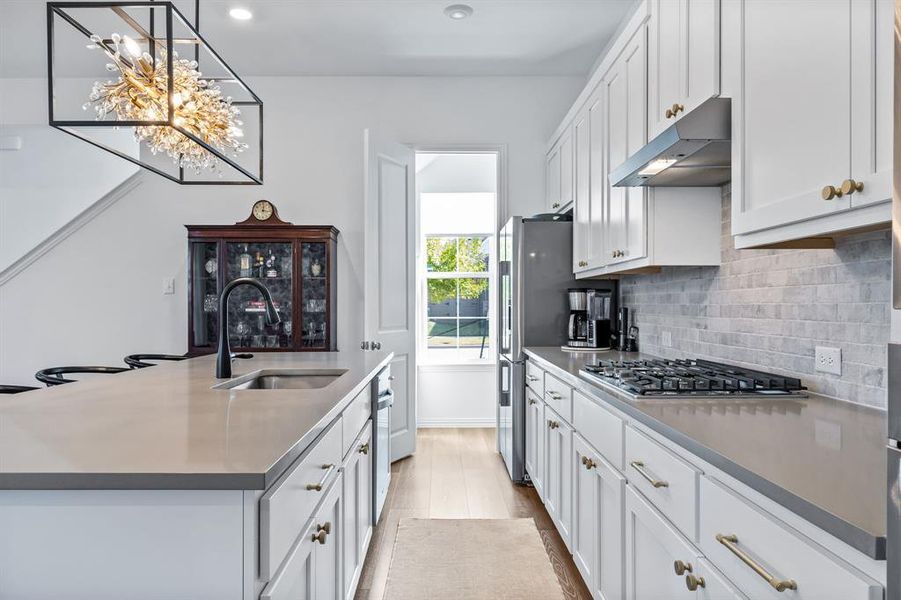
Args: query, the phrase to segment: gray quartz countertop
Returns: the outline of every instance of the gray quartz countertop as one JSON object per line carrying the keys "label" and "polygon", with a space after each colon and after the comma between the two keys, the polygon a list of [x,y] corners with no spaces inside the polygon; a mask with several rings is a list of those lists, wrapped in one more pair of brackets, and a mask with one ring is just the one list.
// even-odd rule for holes
{"label": "gray quartz countertop", "polygon": [[390,360],[391,353],[354,351],[329,353],[261,353],[250,359],[233,361],[234,378],[259,369],[346,369],[345,373],[324,388],[299,390],[241,390],[211,389],[223,380],[214,379],[214,356],[207,356],[0,398],[0,489],[267,489]]}
{"label": "gray quartz countertop", "polygon": [[572,353],[551,347],[526,348],[526,354],[540,364],[552,368],[571,384],[606,402],[764,495],[873,558],[885,559],[886,511],[886,413],[880,410],[813,394],[804,398],[782,399],[773,398],[653,399],[637,401],[607,385],[597,383],[578,373],[585,364],[603,360],[656,358],[644,355],[614,352]]}

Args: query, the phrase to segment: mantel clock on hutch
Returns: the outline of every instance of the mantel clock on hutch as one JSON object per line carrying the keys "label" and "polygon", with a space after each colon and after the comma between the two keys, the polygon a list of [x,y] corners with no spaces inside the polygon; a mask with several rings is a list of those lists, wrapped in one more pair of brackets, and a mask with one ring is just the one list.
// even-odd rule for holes
{"label": "mantel clock on hutch", "polygon": [[187,225],[189,260],[189,356],[216,352],[218,340],[218,297],[225,284],[238,277],[258,278],[270,291],[282,321],[276,326],[266,326],[265,307],[259,292],[250,286],[241,286],[232,293],[229,302],[229,332],[231,348],[235,351],[336,351],[336,258],[338,230],[331,226],[301,226],[282,221],[275,206],[264,199],[254,203],[250,217],[233,225]]}

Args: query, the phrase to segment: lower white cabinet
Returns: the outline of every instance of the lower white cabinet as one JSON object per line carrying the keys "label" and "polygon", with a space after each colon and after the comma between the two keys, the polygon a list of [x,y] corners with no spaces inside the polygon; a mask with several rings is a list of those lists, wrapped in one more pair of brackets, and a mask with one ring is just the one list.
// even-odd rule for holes
{"label": "lower white cabinet", "polygon": [[544,418],[544,405],[542,401],[531,389],[527,387],[526,430],[526,451],[525,466],[534,487],[540,498],[544,500],[544,489],[543,480],[544,453],[543,449],[545,425]]}
{"label": "lower white cabinet", "polygon": [[354,596],[372,534],[372,473],[371,450],[372,424],[368,421],[359,436],[351,446],[343,464],[342,520],[343,540],[343,597],[350,600]]}
{"label": "lower white cabinet", "polygon": [[561,417],[546,405],[544,413],[545,435],[544,503],[567,547],[571,545],[572,517],[571,452],[573,430]]}
{"label": "lower white cabinet", "polygon": [[630,486],[626,486],[625,501],[625,579],[626,597],[630,600],[655,600],[690,597],[683,572],[679,575],[674,568],[677,560],[694,568],[699,553],[640,493]]}
{"label": "lower white cabinet", "polygon": [[578,434],[574,434],[572,458],[573,463],[572,492],[572,504],[573,508],[571,549],[574,561],[595,599],[615,600],[623,597],[623,504],[626,482],[625,478],[593,449]]}
{"label": "lower white cabinet", "polygon": [[687,586],[691,581],[696,586],[697,600],[747,600],[746,596],[737,590],[737,588],[704,557],[699,557],[691,572],[685,574]]}
{"label": "lower white cabinet", "polygon": [[310,521],[306,531],[298,537],[285,562],[260,595],[261,600],[341,600],[341,542],[342,532],[341,515],[342,483],[340,474],[328,489],[318,510]]}

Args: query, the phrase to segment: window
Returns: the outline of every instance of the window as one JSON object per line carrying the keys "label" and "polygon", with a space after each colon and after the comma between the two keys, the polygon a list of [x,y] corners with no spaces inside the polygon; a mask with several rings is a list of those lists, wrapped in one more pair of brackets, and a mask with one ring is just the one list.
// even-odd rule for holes
{"label": "window", "polygon": [[417,274],[419,290],[417,300],[418,360],[426,364],[440,365],[478,363],[493,364],[495,357],[495,263],[498,153],[492,152],[430,153],[422,152],[416,154],[416,180],[419,209]]}
{"label": "window", "polygon": [[489,318],[490,314],[490,236],[425,236],[427,305],[426,344],[428,350],[452,350],[458,359],[484,359],[488,357],[491,347]]}

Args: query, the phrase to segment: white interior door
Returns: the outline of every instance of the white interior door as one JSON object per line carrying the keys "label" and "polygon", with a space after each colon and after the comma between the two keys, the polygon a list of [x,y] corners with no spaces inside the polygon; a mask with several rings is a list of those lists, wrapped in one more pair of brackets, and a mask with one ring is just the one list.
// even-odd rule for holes
{"label": "white interior door", "polygon": [[377,344],[381,350],[395,352],[391,365],[395,398],[392,414],[391,461],[413,454],[416,440],[415,321],[415,231],[414,153],[410,147],[380,137],[368,128],[364,131],[365,211],[364,241],[365,257],[364,288],[364,341]]}

